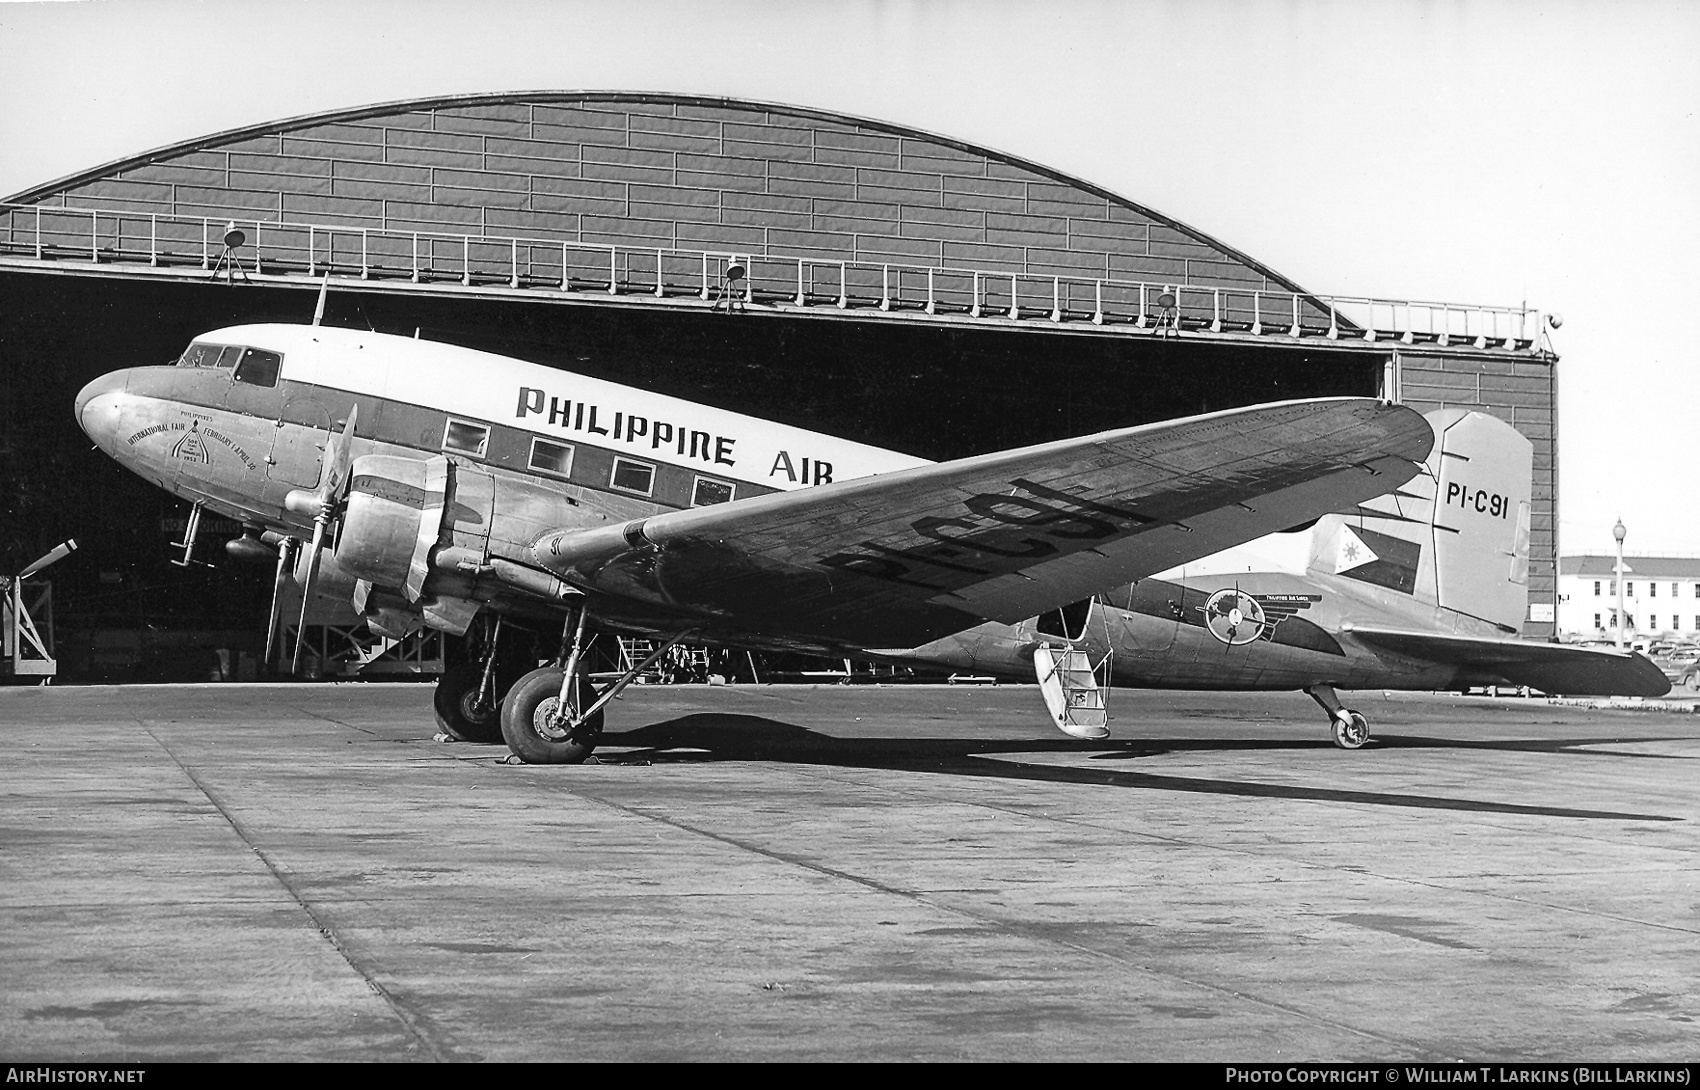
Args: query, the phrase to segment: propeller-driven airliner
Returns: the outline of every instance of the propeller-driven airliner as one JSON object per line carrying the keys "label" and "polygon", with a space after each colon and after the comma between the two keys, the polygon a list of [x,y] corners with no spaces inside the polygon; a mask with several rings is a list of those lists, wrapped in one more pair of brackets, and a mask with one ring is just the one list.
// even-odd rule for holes
{"label": "propeller-driven airliner", "polygon": [[[277,592],[292,575],[308,600],[321,580],[347,581],[355,608],[374,632],[398,640],[426,625],[459,639],[462,653],[437,686],[438,719],[462,738],[505,742],[525,762],[580,762],[596,747],[607,703],[651,663],[639,662],[597,690],[585,650],[597,632],[655,637],[655,658],[679,642],[848,657],[911,652],[948,639],[983,638],[988,624],[1025,640],[1012,654],[1065,703],[1080,703],[1086,685],[1061,669],[1087,652],[1034,617],[1099,609],[1103,587],[1140,586],[1152,575],[1400,488],[1423,470],[1435,441],[1431,425],[1412,409],[1370,398],[1329,398],[1236,409],[938,463],[566,371],[432,341],[315,325],[242,325],[197,336],[173,365],[134,367],[102,376],[80,391],[74,411],[84,431],[123,466],[193,504],[184,557],[191,555],[203,510],[240,521],[247,531],[227,547],[238,556],[275,558]],[[1064,716],[1057,725],[1090,736],[1103,729],[1097,726]],[[275,591],[269,642],[280,628]]]}

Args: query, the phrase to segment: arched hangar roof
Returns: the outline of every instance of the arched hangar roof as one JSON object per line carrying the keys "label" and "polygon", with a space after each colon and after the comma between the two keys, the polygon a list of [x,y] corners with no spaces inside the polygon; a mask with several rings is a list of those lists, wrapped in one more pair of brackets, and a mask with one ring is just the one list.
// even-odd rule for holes
{"label": "arched hangar roof", "polygon": [[60,204],[175,217],[311,223],[384,231],[519,236],[573,243],[780,254],[824,260],[940,266],[1010,273],[1299,291],[1288,279],[1206,234],[1084,180],[1011,155],[898,125],[794,106],[722,98],[623,92],[531,92],[420,99],[317,114],[214,134],[97,167],[14,195],[12,204]]}

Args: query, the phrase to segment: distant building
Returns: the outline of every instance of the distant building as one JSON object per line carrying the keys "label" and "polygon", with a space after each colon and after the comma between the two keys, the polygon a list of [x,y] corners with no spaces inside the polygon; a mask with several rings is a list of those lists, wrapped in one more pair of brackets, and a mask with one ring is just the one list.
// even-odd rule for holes
{"label": "distant building", "polygon": [[1624,557],[1623,619],[1617,616],[1616,556],[1599,555],[1560,557],[1559,564],[1558,632],[1562,640],[1615,638],[1619,623],[1623,625],[1625,638],[1672,637],[1700,637],[1700,557],[1666,557],[1628,556]]}

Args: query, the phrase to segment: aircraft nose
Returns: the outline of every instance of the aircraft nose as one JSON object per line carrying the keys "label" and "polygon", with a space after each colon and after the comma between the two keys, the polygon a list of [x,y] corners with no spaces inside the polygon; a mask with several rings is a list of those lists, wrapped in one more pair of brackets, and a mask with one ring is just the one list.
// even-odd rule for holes
{"label": "aircraft nose", "polygon": [[127,373],[120,371],[107,374],[87,384],[76,397],[74,411],[78,423],[89,437],[98,445],[104,447],[114,440],[119,421],[119,401],[127,383]]}

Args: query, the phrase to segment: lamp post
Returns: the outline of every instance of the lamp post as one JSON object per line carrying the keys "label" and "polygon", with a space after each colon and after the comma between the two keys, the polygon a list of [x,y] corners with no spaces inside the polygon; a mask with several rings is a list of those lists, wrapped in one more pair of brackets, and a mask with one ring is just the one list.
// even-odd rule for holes
{"label": "lamp post", "polygon": [[1616,633],[1616,648],[1621,651],[1624,645],[1623,634],[1625,622],[1624,608],[1623,559],[1623,543],[1626,536],[1626,529],[1620,518],[1612,530],[1617,544],[1616,581],[1617,604],[1615,629]]}

